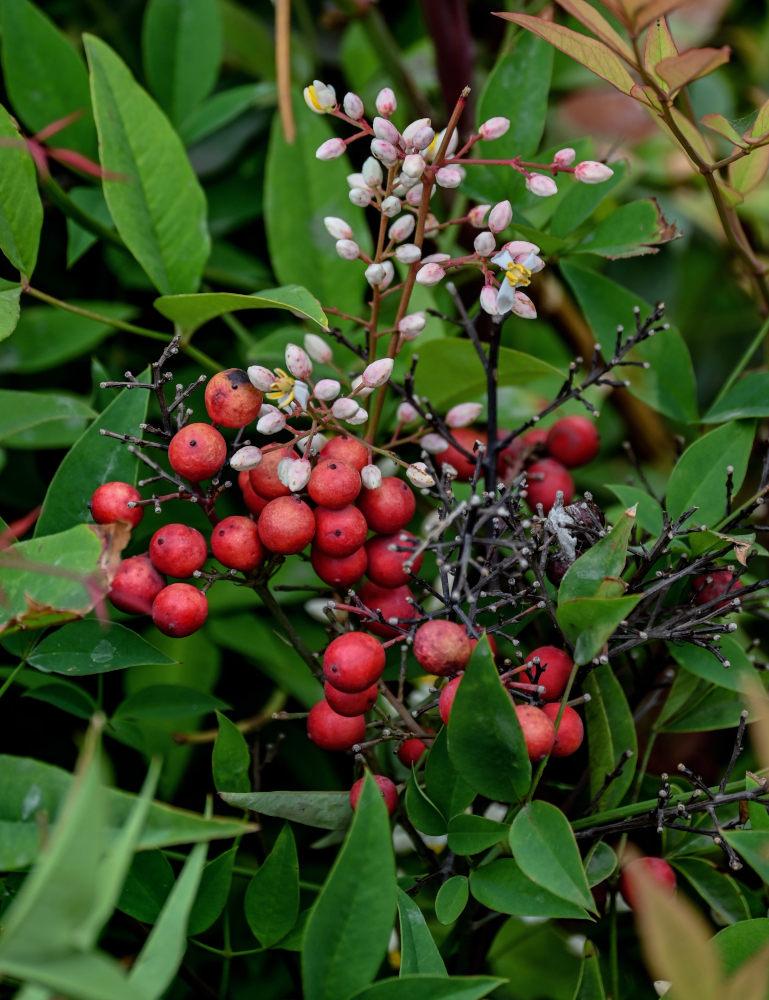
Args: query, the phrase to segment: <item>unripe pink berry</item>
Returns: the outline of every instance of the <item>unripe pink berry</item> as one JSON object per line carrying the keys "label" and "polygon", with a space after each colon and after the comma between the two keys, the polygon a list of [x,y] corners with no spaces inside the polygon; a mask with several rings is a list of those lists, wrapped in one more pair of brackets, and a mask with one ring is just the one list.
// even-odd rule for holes
{"label": "unripe pink berry", "polygon": [[203,593],[191,584],[183,583],[173,583],[160,590],[152,603],[152,618],[155,625],[163,634],[177,638],[187,636],[198,630],[205,622],[208,611],[207,599]]}
{"label": "unripe pink berry", "polygon": [[308,737],[320,747],[327,750],[346,750],[363,741],[365,737],[365,717],[361,715],[350,717],[341,716],[332,709],[325,699],[315,704],[310,711],[307,721]]}
{"label": "unripe pink berry", "polygon": [[94,491],[89,505],[94,521],[101,524],[114,523],[118,521],[123,521],[129,524],[131,528],[136,527],[142,519],[145,510],[141,506],[129,507],[127,503],[141,500],[141,493],[132,485],[122,481],[111,481],[101,485]]}
{"label": "unripe pink berry", "polygon": [[[536,648],[526,657],[525,664],[532,664],[531,668],[526,672],[529,680],[533,683],[544,685],[545,690],[542,696],[547,702],[555,701],[560,698],[565,689],[573,668],[573,660],[565,651],[555,646],[549,645]],[[539,661],[538,665],[534,663],[535,659]]]}
{"label": "unripe pink berry", "polygon": [[385,651],[381,642],[373,636],[365,632],[351,631],[337,637],[326,648],[323,658],[323,670],[326,680],[334,687],[347,693],[351,693],[363,691],[378,680],[385,668]]}
{"label": "unripe pink berry", "polygon": [[557,193],[557,185],[553,178],[546,175],[538,174],[532,174],[526,178],[526,187],[531,193],[540,197],[548,197]]}
{"label": "unripe pink berry", "polygon": [[472,652],[470,639],[462,625],[442,619],[435,619],[420,625],[415,634],[413,649],[415,657],[422,668],[428,673],[443,676],[449,676],[464,670],[468,663]]}
{"label": "unripe pink berry", "polygon": [[605,164],[595,161],[581,161],[576,167],[574,171],[574,175],[575,179],[583,183],[594,184],[601,183],[609,179],[613,174],[613,170]]}
{"label": "unripe pink berry", "polygon": [[322,161],[328,161],[340,157],[345,153],[346,147],[344,142],[341,138],[335,137],[325,141],[316,151],[316,158]]}

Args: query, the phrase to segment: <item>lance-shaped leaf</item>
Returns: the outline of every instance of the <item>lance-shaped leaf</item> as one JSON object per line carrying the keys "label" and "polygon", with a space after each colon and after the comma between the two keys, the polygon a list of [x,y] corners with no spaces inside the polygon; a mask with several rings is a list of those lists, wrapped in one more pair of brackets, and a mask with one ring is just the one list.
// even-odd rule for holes
{"label": "lance-shaped leaf", "polygon": [[102,673],[140,665],[152,665],[161,666],[175,662],[132,630],[120,624],[87,619],[66,625],[47,634],[36,646],[28,658],[28,663],[40,671],[64,674],[70,676],[79,676]]}
{"label": "lance-shaped leaf", "polygon": [[724,46],[720,49],[710,48],[703,48],[689,49],[677,55],[668,56],[660,60],[654,67],[655,72],[669,85],[671,96],[692,81],[710,73],[730,59],[730,46]]}
{"label": "lance-shaped leaf", "polygon": [[[735,161],[729,165],[729,182],[732,187],[746,195],[760,184],[769,168],[769,146],[764,145],[753,149],[745,156]],[[769,131],[769,99],[760,108],[752,127],[743,137],[747,140],[751,139],[757,140]]]}
{"label": "lance-shaped leaf", "polygon": [[639,32],[653,21],[684,5],[688,0],[618,0],[608,0],[609,4],[622,21]]}
{"label": "lance-shaped leaf", "polygon": [[[429,751],[425,767],[425,791],[430,803],[436,805],[446,821],[462,812],[475,798],[476,792],[460,775],[449,754],[447,734],[447,727],[443,726],[438,732]],[[406,803],[407,811],[409,807],[408,789]],[[445,824],[438,832],[445,832]]]}
{"label": "lance-shaped leaf", "polygon": [[296,922],[299,911],[299,871],[296,847],[291,827],[286,824],[278,836],[268,856],[248,884],[244,900],[244,911],[251,931],[263,947],[270,947],[280,941],[292,928]]}
{"label": "lance-shaped leaf", "polygon": [[716,399],[702,419],[704,423],[721,423],[730,420],[769,416],[769,372],[753,372],[744,376],[727,390],[723,395]]}
{"label": "lance-shaped leaf", "polygon": [[163,296],[155,301],[155,308],[164,316],[183,327],[188,334],[215,317],[241,310],[276,308],[293,312],[316,323],[324,329],[328,327],[328,320],[318,300],[306,289],[298,285],[290,285],[279,288],[262,290],[258,294],[248,295],[233,293],[204,293],[192,295]]}
{"label": "lance-shaped leaf", "polygon": [[743,140],[730,121],[720,114],[716,113],[705,114],[700,120],[700,123],[707,128],[719,134],[735,145],[743,145]]}
{"label": "lance-shaped leaf", "polygon": [[585,0],[557,0],[558,4],[598,38],[629,63],[635,64],[635,54],[630,46],[614,29],[598,10],[592,6]]}
{"label": "lance-shaped leaf", "polygon": [[36,170],[31,156],[23,146],[20,134],[8,112],[0,105],[0,140],[10,140],[10,145],[0,145],[0,249],[14,267],[26,278],[30,278],[36,264],[43,216],[42,204],[38,190]]}
{"label": "lance-shaped leaf", "polygon": [[654,73],[654,67],[664,59],[677,56],[678,51],[665,18],[661,18],[648,30],[644,48],[644,65],[648,73],[657,76],[657,83],[664,84],[662,79]]}
{"label": "lance-shaped leaf", "polygon": [[583,957],[578,984],[573,1000],[605,1000],[606,995],[604,988],[598,953],[593,943],[587,939],[584,946]]}
{"label": "lance-shaped leaf", "polygon": [[246,793],[224,792],[220,793],[223,800],[236,807],[246,809],[324,829],[334,830],[346,827],[352,815],[348,792],[328,792],[278,791],[276,792],[250,792]]}
{"label": "lance-shaped leaf", "polygon": [[391,978],[378,982],[355,994],[350,1000],[424,1000],[428,997],[432,1000],[480,1000],[506,981],[486,976],[450,977],[440,977],[433,975],[411,974],[396,978]]}
{"label": "lance-shaped leaf", "polygon": [[401,956],[400,975],[416,974],[446,976],[446,968],[423,915],[417,903],[402,890],[398,888],[397,901],[399,915]]}
{"label": "lance-shaped leaf", "polygon": [[[590,695],[591,700],[584,706],[588,741],[591,800],[601,794],[596,807],[602,810],[609,809],[619,804],[632,782],[635,769],[635,755],[637,751],[637,740],[634,722],[625,694],[610,665],[603,663],[590,672],[583,682],[583,690]],[[603,791],[608,775],[614,772],[626,751],[631,753],[619,775],[614,778]]]}
{"label": "lance-shaped leaf", "polygon": [[219,729],[212,754],[212,768],[215,787],[220,791],[231,791],[237,793],[248,793],[251,788],[250,770],[252,761],[249,747],[241,730],[225,716],[216,711]]}
{"label": "lance-shaped leaf", "polygon": [[21,290],[20,283],[0,280],[0,340],[4,340],[12,334],[18,323],[20,312],[19,302]]}
{"label": "lance-shaped leaf", "polygon": [[559,606],[567,601],[582,597],[591,597],[602,596],[605,591],[604,583],[608,580],[617,581],[625,567],[629,537],[635,523],[635,507],[625,511],[609,533],[592,546],[570,566],[561,583],[558,595]]}

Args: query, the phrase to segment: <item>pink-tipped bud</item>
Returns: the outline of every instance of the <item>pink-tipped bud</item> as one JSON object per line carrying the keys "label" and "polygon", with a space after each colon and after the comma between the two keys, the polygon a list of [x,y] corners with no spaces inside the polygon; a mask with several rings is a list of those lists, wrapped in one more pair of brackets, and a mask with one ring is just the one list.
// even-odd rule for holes
{"label": "pink-tipped bud", "polygon": [[563,168],[571,166],[575,159],[576,153],[574,149],[570,147],[566,147],[557,151],[553,158],[553,164],[559,167]]}
{"label": "pink-tipped bud", "polygon": [[290,342],[286,347],[285,352],[285,356],[286,366],[289,372],[296,378],[305,380],[312,374],[313,368],[311,359],[303,348]]}
{"label": "pink-tipped bud", "polygon": [[312,471],[312,466],[310,462],[305,459],[300,459],[284,458],[278,463],[277,470],[278,477],[282,484],[286,486],[292,492],[299,492],[306,486]]}
{"label": "pink-tipped bud", "polygon": [[424,450],[430,454],[438,454],[448,449],[449,445],[447,441],[438,434],[434,433],[428,433],[421,438],[419,443]]}
{"label": "pink-tipped bud", "polygon": [[322,379],[316,384],[314,392],[315,397],[322,401],[327,402],[336,398],[341,390],[341,385],[337,380],[331,379]]}
{"label": "pink-tipped bud", "polygon": [[413,144],[413,137],[422,129],[430,126],[431,122],[430,118],[422,118],[409,123],[404,129],[402,133],[402,138],[405,146],[407,147]]}
{"label": "pink-tipped bud", "polygon": [[248,366],[247,373],[249,380],[255,387],[263,392],[269,392],[275,380],[275,375],[271,370],[259,365]]}
{"label": "pink-tipped bud", "polygon": [[445,273],[443,269],[439,264],[433,263],[429,263],[422,266],[416,274],[416,281],[422,285],[427,286],[431,286],[439,283],[444,277]]}
{"label": "pink-tipped bud", "polygon": [[574,171],[575,179],[583,183],[594,184],[601,183],[613,176],[613,170],[605,164],[595,161],[581,161],[576,167]]}
{"label": "pink-tipped bud", "polygon": [[404,215],[397,219],[390,227],[388,231],[389,238],[395,242],[401,242],[410,236],[414,230],[415,226],[415,220],[414,215]]}
{"label": "pink-tipped bud", "polygon": [[403,337],[407,340],[415,339],[424,328],[426,323],[425,312],[416,312],[411,314],[408,314],[401,319],[398,324],[398,330]]}
{"label": "pink-tipped bud", "polygon": [[402,171],[410,178],[419,179],[424,172],[426,164],[424,158],[419,154],[414,153],[406,156],[402,165]]}
{"label": "pink-tipped bud", "polygon": [[439,187],[450,189],[458,187],[461,183],[463,179],[463,173],[457,166],[443,167],[437,170],[435,176],[435,180]]}
{"label": "pink-tipped bud", "polygon": [[498,292],[493,286],[487,285],[480,292],[479,300],[482,309],[490,315],[494,316],[498,315],[497,302],[497,298]]}
{"label": "pink-tipped bud", "polygon": [[390,260],[386,260],[382,262],[382,264],[385,273],[383,278],[378,287],[382,290],[386,289],[392,282],[395,275],[394,266]]}
{"label": "pink-tipped bud", "polygon": [[425,264],[436,263],[442,264],[451,261],[451,256],[447,253],[437,252],[424,257],[423,261]]}
{"label": "pink-tipped bud", "polygon": [[312,85],[304,88],[303,93],[305,102],[310,109],[316,113],[325,113],[333,109],[336,104],[336,97],[334,88],[318,80],[314,80]]}
{"label": "pink-tipped bud", "polygon": [[413,207],[419,207],[422,199],[423,190],[423,186],[420,182],[408,190],[406,194],[406,202]]}
{"label": "pink-tipped bud", "polygon": [[439,223],[436,217],[433,213],[428,213],[425,219],[424,234],[425,236],[430,237],[439,232]]}
{"label": "pink-tipped bud", "polygon": [[538,174],[532,174],[526,178],[526,188],[533,194],[540,197],[548,197],[556,194],[558,189],[556,183],[553,178],[546,175]]}
{"label": "pink-tipped bud", "polygon": [[407,264],[415,263],[421,259],[421,248],[414,244],[401,244],[395,251],[395,257],[399,262]]}
{"label": "pink-tipped bud", "polygon": [[474,242],[474,248],[477,254],[482,257],[488,257],[496,250],[496,242],[491,232],[485,231],[476,236]]}
{"label": "pink-tipped bud", "polygon": [[355,241],[347,239],[341,239],[336,242],[335,246],[336,252],[340,258],[350,261],[358,259],[360,255],[360,249],[358,245]]}
{"label": "pink-tipped bud", "polygon": [[436,484],[433,477],[429,472],[424,462],[416,462],[408,466],[406,470],[406,476],[413,485],[418,488],[428,488]]}
{"label": "pink-tipped bud", "polygon": [[392,373],[394,363],[392,358],[383,358],[369,364],[364,370],[361,376],[361,382],[365,387],[374,389],[384,385],[389,379]]}
{"label": "pink-tipped bud", "polygon": [[378,262],[374,262],[367,267],[364,273],[364,275],[368,283],[373,287],[378,287],[385,278],[386,272],[383,263]]}
{"label": "pink-tipped bud", "polygon": [[363,117],[365,109],[361,98],[355,93],[349,92],[345,94],[343,101],[343,109],[346,115],[354,120],[358,121]]}
{"label": "pink-tipped bud", "polygon": [[490,119],[485,122],[480,126],[479,131],[481,138],[488,140],[493,140],[498,138],[505,134],[509,129],[510,125],[510,121],[507,117],[498,116]]}
{"label": "pink-tipped bud", "polygon": [[371,490],[377,489],[381,486],[382,476],[381,472],[378,467],[372,464],[366,464],[361,471],[361,480],[364,488]]}
{"label": "pink-tipped bud", "polygon": [[410,402],[403,402],[399,404],[396,413],[397,419],[400,423],[405,424],[412,423],[419,419],[420,415],[417,409]]}
{"label": "pink-tipped bud", "polygon": [[514,293],[514,302],[511,310],[519,317],[529,319],[535,319],[537,315],[536,307],[530,298],[524,293],[516,289]]}
{"label": "pink-tipped bud", "polygon": [[399,214],[402,208],[402,201],[398,197],[391,195],[382,200],[381,207],[382,214],[389,218],[393,218]]}
{"label": "pink-tipped bud", "polygon": [[486,224],[485,220],[491,206],[485,204],[481,204],[473,207],[468,214],[468,222],[475,228],[483,228]]}
{"label": "pink-tipped bud", "polygon": [[355,414],[359,407],[357,400],[347,397],[342,397],[335,400],[332,406],[332,413],[337,419],[346,420],[354,414]]}
{"label": "pink-tipped bud", "polygon": [[398,152],[395,146],[388,141],[380,139],[374,139],[371,143],[371,154],[375,157],[388,168],[396,165],[398,161]]}
{"label": "pink-tipped bud", "polygon": [[346,419],[345,422],[354,426],[364,424],[368,419],[368,411],[362,407],[359,406],[354,414]]}
{"label": "pink-tipped bud", "polygon": [[387,118],[375,117],[372,124],[375,137],[388,142],[395,146],[399,144],[401,136],[398,130]]}
{"label": "pink-tipped bud", "polygon": [[380,115],[390,115],[397,109],[397,101],[392,89],[388,87],[384,87],[378,94],[375,101],[376,108]]}
{"label": "pink-tipped bud", "polygon": [[410,145],[414,150],[418,152],[426,150],[433,142],[435,138],[435,132],[428,124],[416,130],[411,137]]}
{"label": "pink-tipped bud", "polygon": [[262,452],[258,447],[250,445],[241,448],[233,455],[230,461],[230,466],[235,472],[247,471],[257,467],[260,463],[262,459]]}
{"label": "pink-tipped bud", "polygon": [[324,218],[324,225],[328,233],[336,240],[351,240],[353,236],[353,231],[351,226],[341,218],[329,216]]}
{"label": "pink-tipped bud", "polygon": [[511,204],[508,199],[494,205],[489,214],[488,221],[488,227],[492,233],[499,233],[508,227],[512,219],[513,212]]}
{"label": "pink-tipped bud", "polygon": [[351,203],[358,207],[365,208],[371,203],[372,197],[371,191],[366,187],[353,187],[348,193],[348,197]]}
{"label": "pink-tipped bud", "polygon": [[383,178],[383,174],[382,167],[378,160],[374,156],[366,158],[362,166],[361,173],[367,187],[376,187],[382,184]]}
{"label": "pink-tipped bud", "polygon": [[314,361],[323,364],[327,364],[331,362],[333,355],[331,346],[321,337],[313,333],[306,333],[303,340],[305,350]]}
{"label": "pink-tipped bud", "polygon": [[454,429],[465,427],[473,423],[479,416],[483,409],[482,404],[471,402],[467,402],[455,406],[450,409],[446,415],[445,422],[447,426]]}
{"label": "pink-tipped bud", "polygon": [[258,433],[267,436],[278,433],[285,428],[286,422],[286,416],[276,408],[270,407],[269,411],[260,416],[256,426]]}
{"label": "pink-tipped bud", "polygon": [[325,141],[316,151],[316,158],[322,161],[328,161],[340,157],[345,153],[346,147],[344,142],[341,138],[335,137]]}
{"label": "pink-tipped bud", "polygon": [[366,386],[363,382],[362,375],[358,375],[353,379],[351,385],[353,391],[349,394],[359,399],[366,398],[374,392],[374,388]]}

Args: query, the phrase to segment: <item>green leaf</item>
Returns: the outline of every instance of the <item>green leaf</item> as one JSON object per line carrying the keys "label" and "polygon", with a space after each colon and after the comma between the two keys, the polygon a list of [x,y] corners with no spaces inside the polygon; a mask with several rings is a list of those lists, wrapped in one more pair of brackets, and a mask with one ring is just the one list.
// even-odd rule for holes
{"label": "green leaf", "polygon": [[447,829],[446,820],[440,811],[419,784],[416,774],[413,771],[406,788],[405,799],[406,809],[409,819],[418,831],[431,836],[440,836],[445,834]]}
{"label": "green leaf", "polygon": [[328,327],[328,321],[318,300],[306,289],[297,284],[278,288],[264,290],[252,295],[244,295],[230,292],[167,296],[155,299],[155,308],[163,315],[182,326],[189,334],[213,318],[239,310],[272,308],[288,310],[312,320],[324,329]]}
{"label": "green leaf", "polygon": [[463,811],[475,798],[475,791],[459,774],[448,752],[447,726],[439,729],[427,756],[425,767],[425,791],[430,800],[441,812],[446,820]]}
{"label": "green leaf", "polygon": [[115,480],[136,484],[138,459],[113,439],[100,433],[101,429],[132,435],[140,434],[139,426],[146,418],[149,394],[143,390],[133,391],[123,389],[82,435],[65,456],[53,476],[43,501],[43,508],[35,529],[35,536],[52,534],[90,520],[89,501],[94,490],[102,483]]}
{"label": "green leaf", "polygon": [[441,886],[436,896],[435,903],[435,911],[437,919],[444,925],[452,923],[457,919],[466,906],[469,896],[469,890],[468,879],[461,875],[455,875],[446,880]]}
{"label": "green leaf", "polygon": [[187,934],[193,937],[209,929],[223,912],[228,900],[232,879],[233,869],[238,847],[233,847],[207,863],[203,869],[197,894],[189,916]]}
{"label": "green leaf", "polygon": [[159,850],[145,850],[135,854],[116,904],[117,908],[137,920],[150,924],[155,922],[164,904],[175,878],[173,868],[164,854]]}
{"label": "green leaf", "polygon": [[[16,328],[20,317],[20,309],[19,302],[21,290],[20,284],[3,280],[0,280],[0,341],[4,340],[10,336]],[[9,370],[3,362],[3,356],[7,351],[7,346],[0,348],[0,363],[5,370]]]}
{"label": "green leaf", "polygon": [[131,630],[122,625],[89,619],[68,624],[45,636],[36,646],[28,658],[28,663],[42,671],[77,676],[103,673],[138,665],[161,665],[174,662]]}
{"label": "green leaf", "polygon": [[142,28],[142,47],[145,72],[153,94],[174,123],[180,124],[195,106],[208,95],[217,79],[222,47],[221,25],[215,0],[150,0],[145,10]]}
{"label": "green leaf", "polygon": [[179,132],[186,145],[191,145],[206,138],[236,119],[247,110],[273,107],[276,102],[276,88],[273,82],[243,84],[214,94],[191,111],[180,124]]}
{"label": "green leaf", "polygon": [[[634,367],[621,369],[622,377],[631,381],[628,391],[664,414],[676,420],[693,421],[697,418],[695,383],[691,357],[683,339],[675,327],[671,326],[642,343],[628,355],[628,360],[649,361],[649,369]],[[652,307],[638,296],[607,278],[568,260],[562,260],[559,266],[564,277],[577,299],[594,333],[596,340],[606,345],[613,345],[616,340],[618,324],[622,324],[627,332],[635,329],[634,306],[640,306],[642,318],[652,312]]]}
{"label": "green leaf", "polygon": [[589,886],[594,887],[612,875],[618,866],[618,859],[613,849],[603,841],[597,841],[589,851],[585,859],[585,870]]}
{"label": "green leaf", "polygon": [[558,237],[567,237],[589,217],[609,192],[627,176],[628,168],[624,162],[619,161],[612,164],[613,175],[606,181],[596,185],[577,183],[570,187],[555,209],[549,228],[550,235]]}
{"label": "green leaf", "polygon": [[354,315],[361,309],[364,286],[361,263],[342,261],[335,252],[335,244],[321,221],[327,216],[343,217],[353,228],[355,239],[364,254],[371,254],[372,244],[363,210],[350,204],[346,176],[353,169],[346,156],[323,163],[315,158],[315,150],[335,133],[324,116],[309,113],[301,98],[296,94],[294,101],[296,136],[292,145],[286,142],[279,117],[275,114],[268,147],[264,193],[264,219],[270,258],[276,277],[282,285],[300,284],[323,303]]}
{"label": "green leaf", "polygon": [[643,489],[625,484],[606,484],[606,488],[615,494],[623,505],[627,508],[636,506],[636,518],[640,527],[655,537],[661,534],[663,527],[663,515],[661,505]]}
{"label": "green leaf", "polygon": [[687,644],[681,645],[667,643],[670,653],[683,668],[693,674],[716,685],[737,692],[748,693],[754,689],[756,674],[756,668],[739,643],[729,637],[722,637],[719,643],[720,650],[730,663],[730,667],[725,667],[709,650]]}
{"label": "green leaf", "polygon": [[414,900],[399,888],[397,896],[400,929],[401,961],[399,973],[400,978],[412,974],[447,976],[446,968],[420,908]]}
{"label": "green leaf", "polygon": [[[688,690],[690,694],[683,711],[677,709],[673,717],[666,720],[662,729],[666,732],[701,732],[736,727],[739,721],[740,705],[735,699],[734,692],[725,688],[717,688],[704,681],[697,683],[696,678],[686,671],[679,671],[669,697],[680,690],[682,694]],[[692,689],[684,681],[689,682],[694,681],[696,686]]]}
{"label": "green leaf", "polygon": [[197,288],[210,248],[206,219],[205,198],[178,137],[161,111],[133,78],[127,66],[105,43],[87,34],[84,38],[91,74],[91,86],[100,146],[101,163],[104,170],[120,175],[120,179],[105,179],[103,183],[105,197],[117,230],[130,251],[162,294],[189,293]]}
{"label": "green leaf", "polygon": [[750,917],[749,908],[737,882],[729,874],[718,871],[712,863],[701,858],[687,857],[672,860],[672,864],[676,871],[683,875],[692,887],[710,908],[720,923],[734,924]]}
{"label": "green leaf", "polygon": [[573,1000],[605,1000],[606,995],[604,988],[598,954],[596,949],[592,942],[586,941],[584,948],[584,955],[578,984]]}
{"label": "green leaf", "polygon": [[113,721],[128,719],[162,719],[206,714],[217,709],[230,707],[221,700],[205,692],[180,685],[170,684],[158,684],[145,687],[127,696],[118,706],[113,715]]}
{"label": "green leaf", "polygon": [[640,595],[631,597],[601,598],[581,598],[566,602],[557,609],[558,622],[564,633],[575,645],[573,656],[575,664],[580,665],[588,663],[600,653],[604,645],[619,625],[630,613],[640,600]]}
{"label": "green leaf", "polygon": [[[451,759],[461,777],[478,792],[494,800],[505,802],[517,801],[525,795],[531,782],[531,765],[520,726],[511,697],[500,681],[488,640],[480,639],[456,692],[448,725],[448,746]],[[479,712],[483,715],[484,725],[478,726]]]}
{"label": "green leaf", "polygon": [[339,1000],[368,985],[375,976],[386,953],[396,908],[396,882],[389,817],[380,793],[371,775],[367,773],[351,826],[344,843],[311,912],[306,928],[302,958],[302,976],[305,1000]]}
{"label": "green leaf", "polygon": [[634,773],[637,742],[634,722],[625,694],[610,665],[603,663],[590,672],[583,682],[583,691],[590,694],[591,700],[584,705],[588,742],[590,777],[590,800],[599,794],[607,774],[615,770],[624,751],[629,750],[633,755],[625,764],[621,773],[602,794],[596,806],[600,810],[610,809],[619,804],[632,783]]}
{"label": "green leaf", "polygon": [[352,814],[348,792],[276,791],[277,792],[220,793],[221,798],[232,806],[325,829],[334,830],[344,828],[349,824]]}
{"label": "green leaf", "polygon": [[769,372],[753,372],[744,376],[731,387],[724,395],[717,398],[702,419],[703,423],[719,423],[736,419],[769,416]]}
{"label": "green leaf", "polygon": [[487,849],[506,839],[509,832],[509,825],[478,815],[461,813],[451,819],[448,826],[448,845],[451,850],[460,855],[471,855]]}
{"label": "green leaf", "polygon": [[217,711],[219,730],[212,753],[212,767],[214,782],[217,791],[228,791],[246,793],[251,790],[250,772],[251,768],[251,754],[243,734],[233,722]]}
{"label": "green leaf", "polygon": [[74,149],[89,157],[95,157],[97,146],[86,67],[71,42],[38,7],[26,0],[5,0],[0,7],[0,33],[2,37],[2,65],[4,81],[14,111],[32,134],[55,121],[73,113],[81,112],[77,119],[56,135],[54,142],[56,146]]}
{"label": "green leaf", "polygon": [[50,704],[83,720],[90,720],[97,710],[96,702],[88,692],[73,684],[61,682],[44,684],[27,691],[24,696]]}
{"label": "green leaf", "polygon": [[611,259],[631,257],[657,252],[658,245],[669,242],[675,234],[662,215],[655,199],[649,198],[636,201],[620,206],[598,224],[571,252],[577,254],[588,253],[603,256]]}
{"label": "green leaf", "polygon": [[754,830],[746,831],[725,831],[723,835],[727,841],[741,857],[761,878],[765,882],[769,882],[769,830]]}
{"label": "green leaf", "polygon": [[586,919],[587,915],[582,907],[552,893],[543,886],[537,884],[527,877],[514,859],[503,858],[491,862],[475,870],[470,877],[470,891],[477,901],[493,910],[518,916],[527,916]]}
{"label": "green leaf", "polygon": [[349,1000],[427,1000],[480,1000],[504,983],[503,979],[479,976],[473,977],[439,977],[428,975],[415,974],[380,981],[354,994]]}
{"label": "green leaf", "polygon": [[[607,581],[618,582],[626,563],[628,541],[635,522],[635,510],[631,508],[625,512],[607,534],[592,546],[569,567],[560,585],[558,596],[559,606],[576,598],[609,596],[605,585]],[[620,584],[618,589],[620,594],[624,591]]]}
{"label": "green leaf", "polygon": [[755,433],[754,423],[733,421],[705,434],[690,445],[675,465],[669,479],[666,500],[668,512],[674,519],[693,506],[699,508],[688,522],[690,526],[705,524],[712,527],[726,516],[726,483],[728,466],[733,469],[734,493],[739,490],[745,476]]}
{"label": "green leaf", "polygon": [[724,928],[717,933],[712,939],[720,954],[724,970],[727,974],[731,974],[761,949],[769,943],[769,918],[762,917],[742,921]]}
{"label": "green leaf", "polygon": [[[9,959],[3,959],[3,972],[22,981],[26,979],[54,991],[58,997],[63,994],[82,1000],[103,1000],[106,996],[113,1000],[147,1000],[146,996],[128,983],[122,966],[98,952],[84,954],[74,953],[66,956],[43,959],[39,957],[20,962],[14,962]],[[34,1000],[40,1000],[40,994],[34,994]]]}
{"label": "green leaf", "polygon": [[244,900],[245,915],[251,931],[264,948],[272,947],[288,934],[296,922],[299,911],[299,870],[295,840],[290,826],[286,824],[279,834],[271,851],[248,885]]}
{"label": "green leaf", "polygon": [[510,831],[510,845],[519,867],[533,881],[559,897],[591,910],[595,907],[582,863],[578,846],[570,825],[563,813],[555,806],[541,799],[525,804],[515,818]]}
{"label": "green leaf", "polygon": [[89,421],[96,415],[89,405],[75,397],[58,393],[30,392],[8,389],[0,389],[0,442],[11,442],[14,436],[37,429],[44,425],[64,423],[69,421],[82,422]]}

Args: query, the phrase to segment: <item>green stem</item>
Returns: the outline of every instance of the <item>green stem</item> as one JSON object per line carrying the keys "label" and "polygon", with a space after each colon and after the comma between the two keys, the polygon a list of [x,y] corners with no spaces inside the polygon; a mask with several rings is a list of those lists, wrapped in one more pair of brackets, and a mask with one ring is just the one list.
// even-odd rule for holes
{"label": "green stem", "polygon": [[266,584],[255,584],[254,590],[272,615],[284,629],[291,644],[314,673],[318,670],[318,664],[312,653],[294,627],[291,621],[275,598]]}
{"label": "green stem", "polygon": [[742,373],[749,362],[751,357],[763,342],[765,337],[769,334],[769,317],[767,319],[756,334],[735,366],[719,392],[714,401],[714,405],[722,399],[737,380]]}
{"label": "green stem", "polygon": [[228,951],[208,945],[194,938],[188,938],[189,942],[207,952],[229,959],[237,957],[243,957],[262,953],[267,949],[263,948],[259,948],[236,951]]}
{"label": "green stem", "polygon": [[609,943],[609,952],[610,974],[611,994],[612,1000],[620,1000],[619,981],[618,944],[617,924],[616,891],[611,891],[609,934],[610,938]]}
{"label": "green stem", "polygon": [[0,699],[4,695],[5,691],[10,687],[17,675],[25,665],[26,660],[21,660],[18,665],[14,669],[0,688]]}

